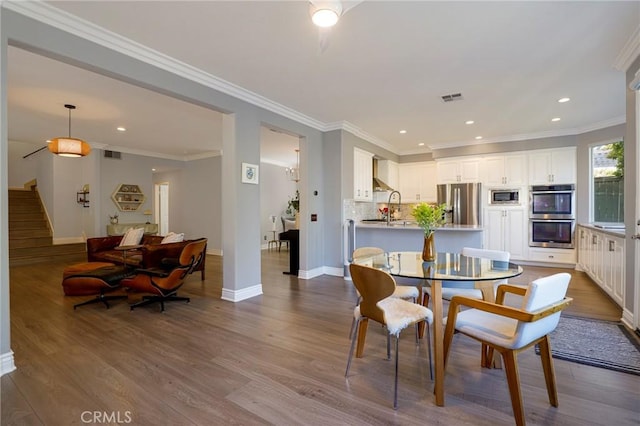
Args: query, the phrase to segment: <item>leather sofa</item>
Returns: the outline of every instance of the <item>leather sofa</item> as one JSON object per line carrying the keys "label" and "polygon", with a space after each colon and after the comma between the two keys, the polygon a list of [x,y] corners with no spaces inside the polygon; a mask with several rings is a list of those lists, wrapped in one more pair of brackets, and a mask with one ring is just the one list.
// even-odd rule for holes
{"label": "leather sofa", "polygon": [[[124,236],[118,236],[96,237],[87,239],[87,254],[88,262],[109,262],[117,264],[125,264],[133,267],[149,269],[152,268],[162,268],[163,263],[179,257],[182,250],[191,240],[186,240],[181,242],[161,244],[163,237],[154,235],[144,235],[140,243],[141,247],[129,250],[125,253],[121,250],[116,250]],[[200,271],[203,281],[205,278],[205,271],[206,255],[203,260],[194,271]]]}

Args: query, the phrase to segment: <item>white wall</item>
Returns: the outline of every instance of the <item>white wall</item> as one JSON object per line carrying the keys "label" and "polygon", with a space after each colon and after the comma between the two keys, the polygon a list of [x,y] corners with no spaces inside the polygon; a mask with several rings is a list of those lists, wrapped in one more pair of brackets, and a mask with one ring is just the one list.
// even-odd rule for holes
{"label": "white wall", "polygon": [[38,161],[38,157],[41,153],[35,154],[25,159],[21,158],[45,145],[43,144],[38,145],[15,141],[9,141],[8,144],[8,180],[9,188],[23,188],[23,185],[36,177],[36,172]]}

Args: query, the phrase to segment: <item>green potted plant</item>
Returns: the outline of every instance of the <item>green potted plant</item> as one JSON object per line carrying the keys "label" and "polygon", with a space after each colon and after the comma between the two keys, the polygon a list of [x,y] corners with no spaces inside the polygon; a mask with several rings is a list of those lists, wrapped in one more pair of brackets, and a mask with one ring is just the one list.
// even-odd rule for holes
{"label": "green potted plant", "polygon": [[434,205],[422,203],[413,206],[411,213],[417,223],[424,231],[424,243],[422,257],[424,261],[434,261],[436,253],[434,239],[434,233],[435,229],[445,224],[445,212],[446,204]]}

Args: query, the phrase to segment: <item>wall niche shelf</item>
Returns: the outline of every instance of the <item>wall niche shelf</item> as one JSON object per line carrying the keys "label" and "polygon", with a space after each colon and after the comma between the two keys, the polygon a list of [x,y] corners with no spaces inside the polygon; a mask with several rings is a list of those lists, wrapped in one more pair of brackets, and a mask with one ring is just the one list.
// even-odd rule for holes
{"label": "wall niche shelf", "polygon": [[111,197],[114,202],[120,211],[131,212],[139,210],[145,201],[145,197],[139,186],[134,184],[119,184]]}

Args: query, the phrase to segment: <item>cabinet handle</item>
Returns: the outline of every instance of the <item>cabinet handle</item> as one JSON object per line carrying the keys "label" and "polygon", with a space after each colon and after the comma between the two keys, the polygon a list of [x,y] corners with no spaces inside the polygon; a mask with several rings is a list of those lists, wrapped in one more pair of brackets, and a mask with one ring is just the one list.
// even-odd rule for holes
{"label": "cabinet handle", "polygon": [[366,197],[370,196],[369,195],[368,196],[369,192],[368,190],[365,190],[365,197]]}
{"label": "cabinet handle", "polygon": [[549,255],[548,257],[549,259],[553,259],[555,257],[553,255]]}
{"label": "cabinet handle", "polygon": [[416,200],[420,200],[420,194],[416,194]]}
{"label": "cabinet handle", "polygon": [[580,234],[580,238],[583,239],[584,239],[584,230],[581,230]]}
{"label": "cabinet handle", "polygon": [[597,244],[597,235],[593,235],[592,238],[592,244]]}
{"label": "cabinet handle", "polygon": [[615,251],[615,241],[613,240],[609,240],[609,251],[611,252]]}

